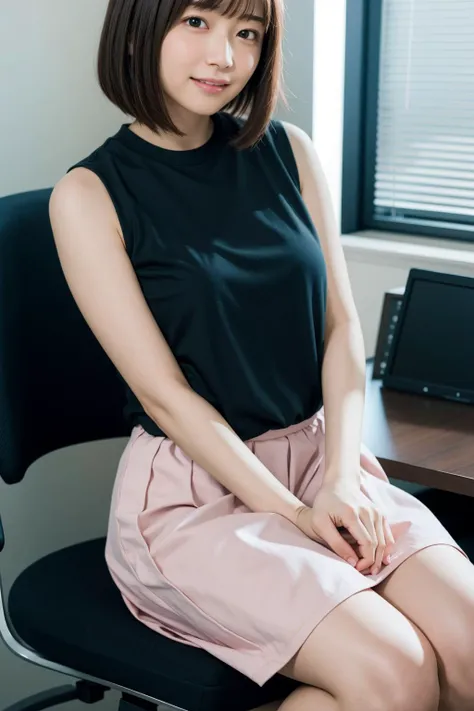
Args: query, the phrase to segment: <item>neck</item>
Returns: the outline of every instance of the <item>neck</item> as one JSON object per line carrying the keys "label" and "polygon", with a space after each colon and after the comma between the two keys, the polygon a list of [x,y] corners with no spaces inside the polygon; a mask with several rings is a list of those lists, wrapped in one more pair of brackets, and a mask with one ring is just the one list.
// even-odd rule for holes
{"label": "neck", "polygon": [[173,118],[174,125],[186,135],[180,136],[175,134],[163,132],[158,133],[151,130],[146,126],[135,121],[131,124],[130,129],[139,136],[159,147],[166,149],[180,151],[191,150],[202,146],[211,138],[214,129],[212,119],[208,116],[188,116],[186,121],[183,116],[179,119]]}

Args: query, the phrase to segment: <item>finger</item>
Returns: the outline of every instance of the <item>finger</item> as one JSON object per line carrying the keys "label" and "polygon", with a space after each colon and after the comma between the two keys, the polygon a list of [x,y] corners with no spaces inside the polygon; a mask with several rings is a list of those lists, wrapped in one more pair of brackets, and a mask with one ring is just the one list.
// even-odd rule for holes
{"label": "finger", "polygon": [[384,559],[384,564],[388,564],[391,562],[386,558],[392,553],[395,541],[390,524],[388,522],[387,518],[384,516],[383,524],[384,526],[386,545],[386,549]]}
{"label": "finger", "polygon": [[375,547],[373,544],[371,536],[364,524],[358,516],[354,515],[354,517],[344,522],[344,525],[357,542],[359,549],[359,560],[357,564],[357,570],[361,571],[363,568],[373,564]]}
{"label": "finger", "polygon": [[364,544],[361,548],[361,557],[357,565],[357,569],[360,573],[365,569],[373,566],[375,559],[375,555],[378,544],[378,541],[373,521],[369,513],[370,512],[362,512],[359,516],[361,526],[363,526],[367,533],[367,536]]}
{"label": "finger", "polygon": [[355,546],[358,547],[358,543],[357,542],[353,536],[346,528],[342,527],[337,529],[343,537],[351,546]]}
{"label": "finger", "polygon": [[374,564],[371,570],[372,574],[377,574],[382,566],[386,548],[384,525],[383,526],[384,515],[377,515],[374,524],[375,530],[377,535],[378,543],[375,555],[375,559]]}
{"label": "finger", "polygon": [[325,539],[332,550],[338,555],[352,565],[352,561],[354,561],[354,567],[357,562],[359,557],[354,549],[340,533],[332,520],[328,520],[327,524],[325,525],[324,530],[320,531],[321,534]]}
{"label": "finger", "polygon": [[348,532],[344,531],[341,531],[341,534],[348,543],[355,549],[357,556],[358,560],[362,558],[362,556],[360,546],[353,536]]}

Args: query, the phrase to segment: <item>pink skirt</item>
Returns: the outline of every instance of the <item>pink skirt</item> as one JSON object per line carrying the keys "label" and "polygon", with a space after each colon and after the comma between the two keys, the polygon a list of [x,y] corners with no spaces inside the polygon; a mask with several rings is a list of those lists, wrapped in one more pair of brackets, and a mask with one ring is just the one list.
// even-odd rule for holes
{"label": "pink skirt", "polygon": [[[329,612],[355,593],[376,586],[412,554],[433,544],[451,545],[467,555],[427,507],[410,494],[391,484],[375,456],[362,444],[360,460],[363,492],[384,510],[396,541],[391,562],[376,575],[363,575],[328,548],[312,540],[280,514],[252,512],[168,438],[151,436],[139,425],[134,428],[120,461],[112,497],[105,558],[111,575],[131,613],[149,628],[178,642],[202,648],[262,686],[294,656],[317,625]],[[324,477],[324,408],[306,421],[284,429],[273,430],[245,442],[248,447],[284,485],[304,503],[311,506]]]}

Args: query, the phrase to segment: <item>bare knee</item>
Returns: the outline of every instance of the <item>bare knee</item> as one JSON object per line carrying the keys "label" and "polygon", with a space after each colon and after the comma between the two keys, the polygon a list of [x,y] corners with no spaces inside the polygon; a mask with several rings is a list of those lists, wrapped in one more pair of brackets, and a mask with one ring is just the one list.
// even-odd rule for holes
{"label": "bare knee", "polygon": [[351,675],[347,675],[336,696],[343,711],[362,708],[366,711],[438,711],[440,700],[440,693],[437,663],[433,648],[422,632],[412,628],[404,641],[396,645],[390,642],[373,648],[374,654],[369,663],[364,663]]}
{"label": "bare knee", "polygon": [[438,711],[440,700],[440,692],[437,661],[433,648],[424,634],[409,622],[416,634],[408,634],[402,644],[386,646],[384,655],[379,656],[373,668],[367,670],[358,693],[368,695],[370,705],[364,704],[365,710],[402,711]]}
{"label": "bare knee", "polygon": [[283,668],[282,673],[306,684],[321,688],[333,695],[343,711],[362,708],[366,711],[438,711],[440,696],[437,661],[434,651],[425,635],[403,615],[374,591],[364,591],[346,600],[328,615],[316,628],[293,660]]}
{"label": "bare knee", "polygon": [[440,676],[442,701],[441,708],[448,708],[470,711],[474,708],[474,678],[473,674],[474,652],[474,645],[469,631],[458,629],[451,629],[452,636],[449,640],[443,639],[443,653],[438,655],[438,663]]}

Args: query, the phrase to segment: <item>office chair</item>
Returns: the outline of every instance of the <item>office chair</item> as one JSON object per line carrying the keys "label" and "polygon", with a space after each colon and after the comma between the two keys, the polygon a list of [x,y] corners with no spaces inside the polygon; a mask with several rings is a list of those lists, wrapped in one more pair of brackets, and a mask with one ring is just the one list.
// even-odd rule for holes
{"label": "office chair", "polygon": [[[40,558],[21,573],[11,587],[7,607],[0,582],[0,634],[11,651],[26,661],[61,673],[78,680],[73,686],[63,686],[25,699],[4,711],[37,711],[75,699],[88,703],[99,702],[110,689],[121,691],[120,711],[148,711],[169,706],[188,711],[247,711],[286,697],[298,684],[278,674],[262,687],[202,650],[168,639],[146,627],[130,614],[108,572],[104,558],[106,519],[103,538],[75,544]],[[51,188],[10,195],[0,199],[0,475],[7,484],[21,483],[27,468],[41,456],[70,445],[131,435],[121,415],[125,396],[123,381],[88,327],[74,301],[62,273],[50,225],[48,207]],[[0,519],[0,551],[6,545]]]}
{"label": "office chair", "polygon": [[[106,692],[112,689],[120,691],[119,711],[153,711],[169,706],[188,711],[246,711],[286,697],[299,684],[278,674],[261,687],[204,651],[171,640],[147,628],[130,614],[108,572],[104,557],[105,537],[75,544],[45,556],[23,570],[11,586],[7,606],[0,581],[0,634],[11,651],[26,661],[77,679],[75,684],[56,688],[23,700],[3,711],[39,711],[77,698],[90,705],[103,699]],[[51,188],[11,195],[0,199],[0,474],[7,484],[21,483],[29,466],[45,454],[70,445],[118,437],[128,437],[130,433],[122,417],[125,393],[122,380],[88,327],[74,301],[62,273],[51,230],[48,208]],[[0,552],[5,544],[0,518]]]}

